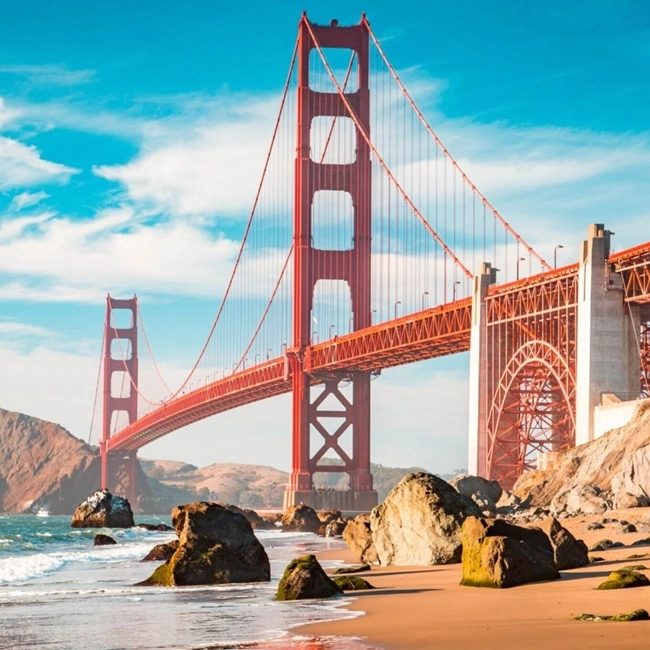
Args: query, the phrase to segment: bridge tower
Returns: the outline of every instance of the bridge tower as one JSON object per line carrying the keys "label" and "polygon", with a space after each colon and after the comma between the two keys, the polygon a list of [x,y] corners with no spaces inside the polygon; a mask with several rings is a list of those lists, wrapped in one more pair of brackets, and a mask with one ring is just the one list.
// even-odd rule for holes
{"label": "bridge tower", "polygon": [[[305,370],[305,350],[311,343],[312,311],[315,286],[319,280],[345,281],[349,287],[353,328],[357,330],[371,326],[371,172],[370,149],[357,128],[354,162],[332,163],[312,159],[311,149],[313,121],[318,117],[340,118],[349,117],[345,104],[338,93],[319,92],[310,88],[310,55],[315,48],[342,48],[355,52],[357,68],[357,90],[344,93],[364,129],[370,132],[369,52],[369,33],[366,21],[354,26],[339,26],[334,20],[330,26],[313,25],[304,14],[299,26],[297,116],[297,146],[295,166],[293,348],[286,351],[292,378],[293,412],[292,435],[292,471],[289,489],[285,494],[285,507],[301,502],[317,508],[336,507],[345,510],[368,510],[377,504],[370,467],[370,374],[362,372],[313,376]],[[347,193],[353,202],[353,242],[348,250],[326,250],[315,247],[312,232],[315,194],[320,191]],[[346,492],[321,492],[313,488],[312,476],[316,472],[348,472],[351,488]],[[353,454],[349,455],[340,446],[340,437],[351,429]],[[327,452],[335,454],[344,465],[319,464]],[[340,390],[343,381],[352,383],[352,395],[350,400]],[[324,386],[313,399],[311,385],[319,382]],[[315,450],[309,449],[312,432],[321,446]]]}
{"label": "bridge tower", "polygon": [[[137,451],[132,451],[112,453],[107,450],[114,418],[121,412],[126,415],[128,425],[137,419],[138,348],[137,331],[137,296],[130,299],[116,299],[108,295],[107,300],[104,340],[103,369],[103,418],[102,435],[100,443],[101,471],[101,486],[128,499],[134,512],[137,510]],[[130,325],[126,327],[117,327],[113,314],[117,311],[130,311]],[[120,390],[119,385],[125,386],[128,382],[128,395],[113,394],[115,389]],[[122,378],[116,377],[114,382],[114,373],[120,373]]]}

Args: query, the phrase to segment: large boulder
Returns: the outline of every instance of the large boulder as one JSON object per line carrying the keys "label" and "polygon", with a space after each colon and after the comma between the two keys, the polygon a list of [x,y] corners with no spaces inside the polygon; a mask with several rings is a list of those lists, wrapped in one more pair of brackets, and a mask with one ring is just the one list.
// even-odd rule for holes
{"label": "large boulder", "polygon": [[577,539],[554,518],[536,524],[547,536],[553,548],[555,564],[558,570],[567,570],[587,566],[590,562],[587,545],[581,540]]}
{"label": "large boulder", "polygon": [[357,516],[352,520],[348,522],[342,533],[343,539],[354,554],[361,562],[369,564],[378,564],[379,561],[373,540],[370,525],[370,516],[367,514],[362,514]]}
{"label": "large boulder", "polygon": [[567,490],[560,492],[551,500],[550,509],[551,513],[556,516],[563,515],[592,514],[601,514],[611,508],[612,504],[610,498],[610,493],[590,484],[580,486],[572,487]]}
{"label": "large boulder", "polygon": [[318,533],[322,524],[316,512],[310,507],[303,504],[299,504],[290,507],[284,514],[282,518],[282,530],[286,532],[307,532]]}
{"label": "large boulder", "polygon": [[314,555],[308,555],[293,560],[288,565],[279,584],[276,599],[281,601],[320,598],[327,598],[342,593],[342,589],[334,581],[329,578]]}
{"label": "large boulder", "polygon": [[133,512],[127,499],[113,495],[106,489],[102,489],[95,492],[91,495],[76,508],[71,521],[71,527],[78,528],[129,528],[134,526]]}
{"label": "large boulder", "polygon": [[558,579],[560,575],[555,565],[553,549],[549,539],[542,530],[525,528],[510,524],[503,520],[468,517],[462,525],[462,575],[461,584],[468,586],[506,588],[528,583]]}
{"label": "large boulder", "polygon": [[380,565],[417,566],[461,562],[461,526],[467,516],[480,516],[479,509],[470,498],[460,493],[441,478],[423,471],[406,475],[390,492],[383,503],[375,508],[370,515],[370,527]]}
{"label": "large boulder", "polygon": [[270,563],[264,548],[255,535],[249,522],[243,514],[233,512],[217,503],[195,502],[174,508],[172,512],[172,524],[179,538],[178,547],[168,561],[156,569],[151,577],[141,584],[172,586],[270,581]]}

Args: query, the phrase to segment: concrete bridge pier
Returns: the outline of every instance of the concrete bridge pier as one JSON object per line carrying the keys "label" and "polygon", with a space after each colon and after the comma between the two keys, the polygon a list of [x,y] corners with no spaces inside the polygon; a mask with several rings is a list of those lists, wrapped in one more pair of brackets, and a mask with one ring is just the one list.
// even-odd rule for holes
{"label": "concrete bridge pier", "polygon": [[614,271],[609,263],[611,232],[605,229],[603,224],[589,225],[587,239],[582,243],[578,280],[578,292],[576,374],[576,446],[594,439],[594,410],[601,402],[602,395],[606,393],[614,394],[623,401],[639,398],[640,360],[638,342],[640,327],[640,308],[625,302],[623,277]]}

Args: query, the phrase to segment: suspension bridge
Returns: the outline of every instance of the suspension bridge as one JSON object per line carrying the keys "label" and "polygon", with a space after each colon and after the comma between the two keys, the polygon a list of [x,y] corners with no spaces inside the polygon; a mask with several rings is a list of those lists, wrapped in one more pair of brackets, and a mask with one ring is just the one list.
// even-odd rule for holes
{"label": "suspension bridge", "polygon": [[[165,397],[154,399],[138,382],[140,334],[158,372],[135,297],[123,300],[108,296],[103,348],[103,417],[100,448],[103,485],[136,501],[137,451],[148,443],[202,419],[284,393],[292,394],[292,471],[284,505],[301,502],[315,506],[365,511],[377,504],[371,472],[371,382],[384,368],[470,351],[469,470],[496,479],[509,488],[523,471],[535,466],[538,453],[566,448],[594,438],[593,410],[606,392],[628,400],[647,394],[650,377],[650,242],[612,254],[609,233],[601,223],[591,226],[577,263],[559,268],[550,265],[481,193],[437,136],[389,60],[365,16],[355,26],[315,25],[303,14],[259,183],[233,268],[206,340],[180,387],[171,388],[158,371]],[[315,472],[347,472],[349,490],[327,493],[313,488]]]}

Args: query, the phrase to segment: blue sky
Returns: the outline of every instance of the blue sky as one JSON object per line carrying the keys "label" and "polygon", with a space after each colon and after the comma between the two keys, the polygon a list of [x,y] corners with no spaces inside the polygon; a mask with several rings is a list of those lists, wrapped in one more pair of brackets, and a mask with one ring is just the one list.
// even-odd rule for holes
{"label": "blue sky", "polygon": [[[614,244],[620,248],[649,239],[648,177],[650,170],[650,132],[648,125],[650,54],[650,9],[640,2],[505,2],[405,3],[375,2],[283,3],[151,2],[0,2],[0,406],[60,422],[81,438],[88,436],[106,294],[139,295],[154,349],[169,378],[180,378],[200,345],[215,312],[257,180],[249,170],[260,167],[303,8],[315,22],[355,23],[364,9],[393,65],[409,79],[425,82],[418,98],[430,122],[484,193],[520,232],[547,253],[561,241],[563,262],[577,260],[577,247],[589,223],[603,221],[617,233]],[[440,472],[465,465],[467,359],[463,356],[386,372],[375,384],[373,457],[384,464],[419,464]],[[289,467],[289,401],[282,399],[220,416],[144,448],[142,455],[201,463],[248,460]]]}

